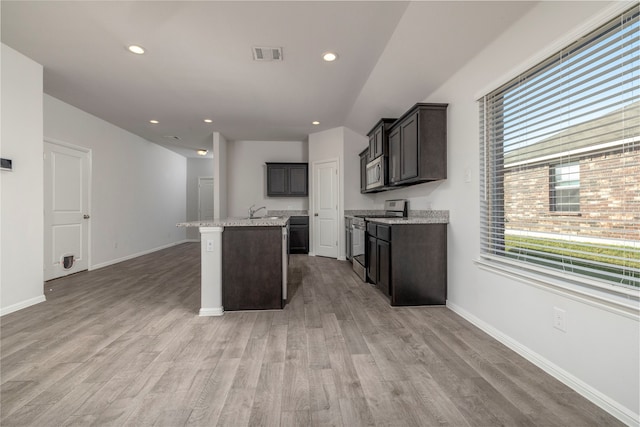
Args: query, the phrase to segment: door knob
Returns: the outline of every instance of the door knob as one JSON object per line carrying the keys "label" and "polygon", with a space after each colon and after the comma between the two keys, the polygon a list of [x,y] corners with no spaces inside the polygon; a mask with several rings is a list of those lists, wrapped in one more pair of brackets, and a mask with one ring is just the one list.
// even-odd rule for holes
{"label": "door knob", "polygon": [[314,213],[314,216],[317,217],[318,215],[318,213]]}
{"label": "door knob", "polygon": [[84,214],[83,217],[85,219],[89,219],[90,217],[90,215],[86,214]]}

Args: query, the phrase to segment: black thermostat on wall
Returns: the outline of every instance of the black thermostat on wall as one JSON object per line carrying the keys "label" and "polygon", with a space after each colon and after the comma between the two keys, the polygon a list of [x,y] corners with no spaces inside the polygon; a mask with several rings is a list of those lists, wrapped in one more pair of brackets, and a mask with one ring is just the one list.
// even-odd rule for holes
{"label": "black thermostat on wall", "polygon": [[5,170],[12,171],[12,160],[3,158],[0,158],[0,170]]}

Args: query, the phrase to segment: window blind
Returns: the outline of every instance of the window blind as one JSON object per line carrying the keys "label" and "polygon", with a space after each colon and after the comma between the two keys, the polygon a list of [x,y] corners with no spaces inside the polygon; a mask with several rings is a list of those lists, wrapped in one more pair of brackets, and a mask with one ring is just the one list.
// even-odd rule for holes
{"label": "window blind", "polygon": [[640,287],[640,48],[639,5],[627,11],[481,99],[479,103],[481,144],[481,257],[493,261],[508,260],[524,267],[532,266],[552,274],[559,272],[599,283],[612,284],[635,288]]}

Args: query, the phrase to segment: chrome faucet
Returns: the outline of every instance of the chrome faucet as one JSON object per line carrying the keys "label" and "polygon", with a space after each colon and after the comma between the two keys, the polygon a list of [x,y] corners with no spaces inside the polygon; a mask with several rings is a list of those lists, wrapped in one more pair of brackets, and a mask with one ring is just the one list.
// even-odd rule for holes
{"label": "chrome faucet", "polygon": [[266,206],[264,206],[254,209],[255,204],[249,208],[249,218],[252,219],[256,217],[253,215],[257,214],[255,213],[262,209],[266,209]]}

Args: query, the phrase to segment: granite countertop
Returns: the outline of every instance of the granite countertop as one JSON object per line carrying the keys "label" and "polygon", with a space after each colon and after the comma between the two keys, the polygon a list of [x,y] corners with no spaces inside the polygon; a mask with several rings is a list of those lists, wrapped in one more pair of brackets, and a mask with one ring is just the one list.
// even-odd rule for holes
{"label": "granite countertop", "polygon": [[290,216],[288,217],[295,216],[308,216],[308,210],[268,210],[267,213],[268,216]]}
{"label": "granite countertop", "polygon": [[[449,210],[414,210],[409,212],[408,218],[385,218],[365,217],[365,220],[385,224],[431,224],[436,223],[449,224]],[[354,215],[380,215],[385,213],[382,211],[377,211],[345,211],[345,217],[354,218]]]}
{"label": "granite countertop", "polygon": [[259,217],[254,219],[238,218],[217,219],[204,221],[194,221],[181,223],[177,223],[177,227],[253,227],[262,227],[267,226],[282,227],[286,226],[290,216],[280,216],[277,218],[261,218]]}
{"label": "granite countertop", "polygon": [[344,213],[345,217],[352,218],[353,218],[357,215],[380,215],[384,214],[384,210],[345,210]]}

